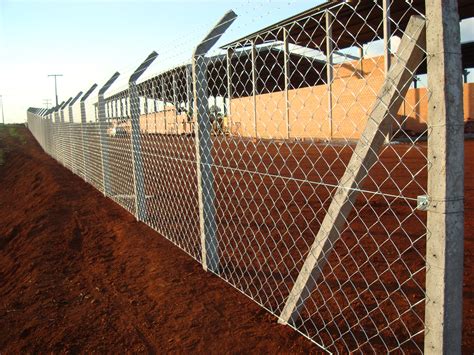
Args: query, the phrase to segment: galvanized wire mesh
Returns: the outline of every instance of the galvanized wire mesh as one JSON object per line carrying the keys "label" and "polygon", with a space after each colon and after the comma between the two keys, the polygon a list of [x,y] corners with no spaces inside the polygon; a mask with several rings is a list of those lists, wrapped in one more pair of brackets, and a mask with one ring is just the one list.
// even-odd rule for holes
{"label": "galvanized wire mesh", "polygon": [[[54,112],[28,112],[29,128],[47,153],[178,246],[263,307],[328,351],[422,351],[424,326],[426,215],[417,208],[417,197],[427,194],[426,106],[429,89],[413,87],[412,80],[423,73],[425,47],[407,30],[410,19],[417,15],[421,20],[413,28],[424,26],[424,16],[417,3],[361,1],[329,4],[208,53],[196,51],[191,61],[145,80],[100,96],[95,92],[85,100],[77,101],[67,117],[66,106]],[[282,316],[305,262],[317,246],[324,220],[339,207],[346,211],[322,252],[306,286],[306,295],[290,320]],[[337,195],[345,191],[343,177],[351,171],[358,145],[367,146],[376,161],[362,167],[363,177],[349,189],[353,199],[341,206],[334,206]],[[385,142],[379,149],[368,140],[365,132],[373,122],[377,104],[386,112],[383,125],[376,126],[376,136],[382,136]],[[408,53],[399,53],[404,40],[423,54],[415,64],[406,62]],[[397,84],[389,73],[397,63],[403,67],[408,80]],[[387,102],[384,86],[388,80],[393,80],[394,94]]]}

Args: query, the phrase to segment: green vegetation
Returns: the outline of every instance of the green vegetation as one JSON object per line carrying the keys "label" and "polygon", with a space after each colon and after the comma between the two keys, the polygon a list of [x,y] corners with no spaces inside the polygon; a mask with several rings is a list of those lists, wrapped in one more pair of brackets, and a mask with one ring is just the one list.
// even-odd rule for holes
{"label": "green vegetation", "polygon": [[8,133],[10,136],[19,140],[21,144],[26,144],[26,139],[23,135],[18,132],[17,127],[13,126],[9,126],[8,129]]}
{"label": "green vegetation", "polygon": [[25,136],[22,131],[18,129],[19,125],[4,125],[0,124],[0,167],[4,165],[6,161],[8,153],[12,148],[7,142],[8,137],[18,141],[21,144],[26,144],[27,141]]}

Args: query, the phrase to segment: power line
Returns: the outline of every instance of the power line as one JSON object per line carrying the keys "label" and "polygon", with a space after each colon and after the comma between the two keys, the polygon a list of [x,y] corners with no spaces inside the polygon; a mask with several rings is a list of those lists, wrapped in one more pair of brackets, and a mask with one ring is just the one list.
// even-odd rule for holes
{"label": "power line", "polygon": [[44,99],[43,102],[44,106],[45,105],[48,110],[49,108],[50,103],[51,105],[51,100],[47,99]]}

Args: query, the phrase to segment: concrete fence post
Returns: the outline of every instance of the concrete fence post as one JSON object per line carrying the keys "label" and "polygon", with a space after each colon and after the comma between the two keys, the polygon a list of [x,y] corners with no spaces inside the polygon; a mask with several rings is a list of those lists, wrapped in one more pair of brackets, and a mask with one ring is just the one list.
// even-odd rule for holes
{"label": "concrete fence post", "polygon": [[463,256],[464,222],[463,202],[464,196],[464,136],[461,50],[458,6],[456,0],[427,0],[425,4],[426,8],[427,28],[428,112],[428,193],[429,203],[427,217],[426,288],[425,323],[425,336],[424,353],[429,354],[461,354],[462,316]]}
{"label": "concrete fence post", "polygon": [[71,171],[73,171],[76,175],[77,173],[77,165],[76,160],[77,162],[76,155],[77,157],[76,146],[75,141],[77,141],[77,137],[73,136],[72,131],[74,131],[73,106],[82,94],[84,92],[80,91],[71,101],[68,106],[69,126],[69,135],[70,143],[71,167]]}
{"label": "concrete fence post", "polygon": [[61,102],[61,104],[55,107],[54,110],[54,121],[55,123],[59,123],[60,122],[59,115],[59,109],[62,104]]}
{"label": "concrete fence post", "polygon": [[83,177],[86,182],[88,182],[88,164],[87,164],[89,157],[89,146],[88,141],[86,144],[84,137],[87,126],[87,117],[85,105],[86,100],[96,88],[97,84],[94,83],[89,89],[82,97],[80,101],[81,126],[81,139],[83,167]]}
{"label": "concrete fence post", "polygon": [[68,106],[68,110],[69,122],[72,123],[74,122],[73,115],[73,106],[77,101],[82,94],[84,92],[80,91],[72,100],[69,104]]}
{"label": "concrete fence post", "polygon": [[212,154],[211,123],[210,125],[208,98],[209,96],[207,78],[207,63],[205,55],[218,40],[227,29],[235,20],[238,16],[232,11],[228,11],[221,19],[199,45],[195,49],[193,56],[193,81],[194,107],[193,111],[196,116],[195,132],[197,173],[198,195],[202,261],[203,268],[217,273],[219,270],[219,249],[216,234],[215,208],[214,201],[214,178],[212,170],[213,159]]}
{"label": "concrete fence post", "polygon": [[107,135],[107,120],[105,114],[105,102],[104,95],[108,88],[113,84],[120,74],[119,72],[115,72],[112,76],[102,87],[99,91],[98,96],[98,106],[97,111],[99,123],[99,132],[102,163],[103,189],[103,193],[106,197],[111,195],[110,183],[109,164],[109,151]]}
{"label": "concrete fence post", "polygon": [[52,123],[51,125],[52,119],[52,114],[53,108],[52,108],[47,111],[46,117],[47,137],[46,145],[47,147],[47,152],[51,157],[51,145],[52,127]]}
{"label": "concrete fence post", "polygon": [[131,144],[132,158],[133,174],[135,201],[135,216],[137,220],[142,221],[146,220],[147,215],[145,187],[142,157],[141,140],[140,117],[140,108],[138,88],[136,82],[143,73],[152,63],[158,55],[154,50],[134,72],[129,79],[130,112],[131,118]]}
{"label": "concrete fence post", "polygon": [[59,110],[62,103],[61,104],[55,107],[54,114],[53,136],[53,157],[58,161],[60,161],[59,152],[58,154],[59,136],[59,131],[60,123]]}
{"label": "concrete fence post", "polygon": [[69,132],[64,132],[69,128],[65,120],[64,112],[65,108],[69,103],[72,99],[72,97],[70,97],[67,101],[62,104],[60,111],[60,116],[61,124],[60,133],[62,144],[61,150],[62,156],[62,157],[61,161],[64,167],[67,167],[67,160],[66,149],[71,146],[70,145]]}
{"label": "concrete fence post", "polygon": [[64,123],[65,121],[64,111],[66,107],[71,102],[73,98],[71,96],[65,103],[64,101],[62,105],[61,106],[60,116],[61,118],[61,122]]}

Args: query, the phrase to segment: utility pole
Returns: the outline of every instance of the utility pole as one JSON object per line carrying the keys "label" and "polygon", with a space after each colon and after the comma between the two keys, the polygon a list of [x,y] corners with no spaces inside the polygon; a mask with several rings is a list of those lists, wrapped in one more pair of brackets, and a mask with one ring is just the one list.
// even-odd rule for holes
{"label": "utility pole", "polygon": [[1,94],[0,97],[1,110],[2,114],[2,124],[5,125],[4,116],[3,101],[3,97]]}
{"label": "utility pole", "polygon": [[64,75],[60,74],[51,74],[47,76],[50,77],[54,77],[55,87],[55,94],[56,102],[56,106],[58,106],[58,102],[57,85],[57,77],[62,76]]}
{"label": "utility pole", "polygon": [[44,106],[45,105],[48,110],[49,108],[50,103],[51,105],[51,100],[47,99],[44,99],[43,102]]}

